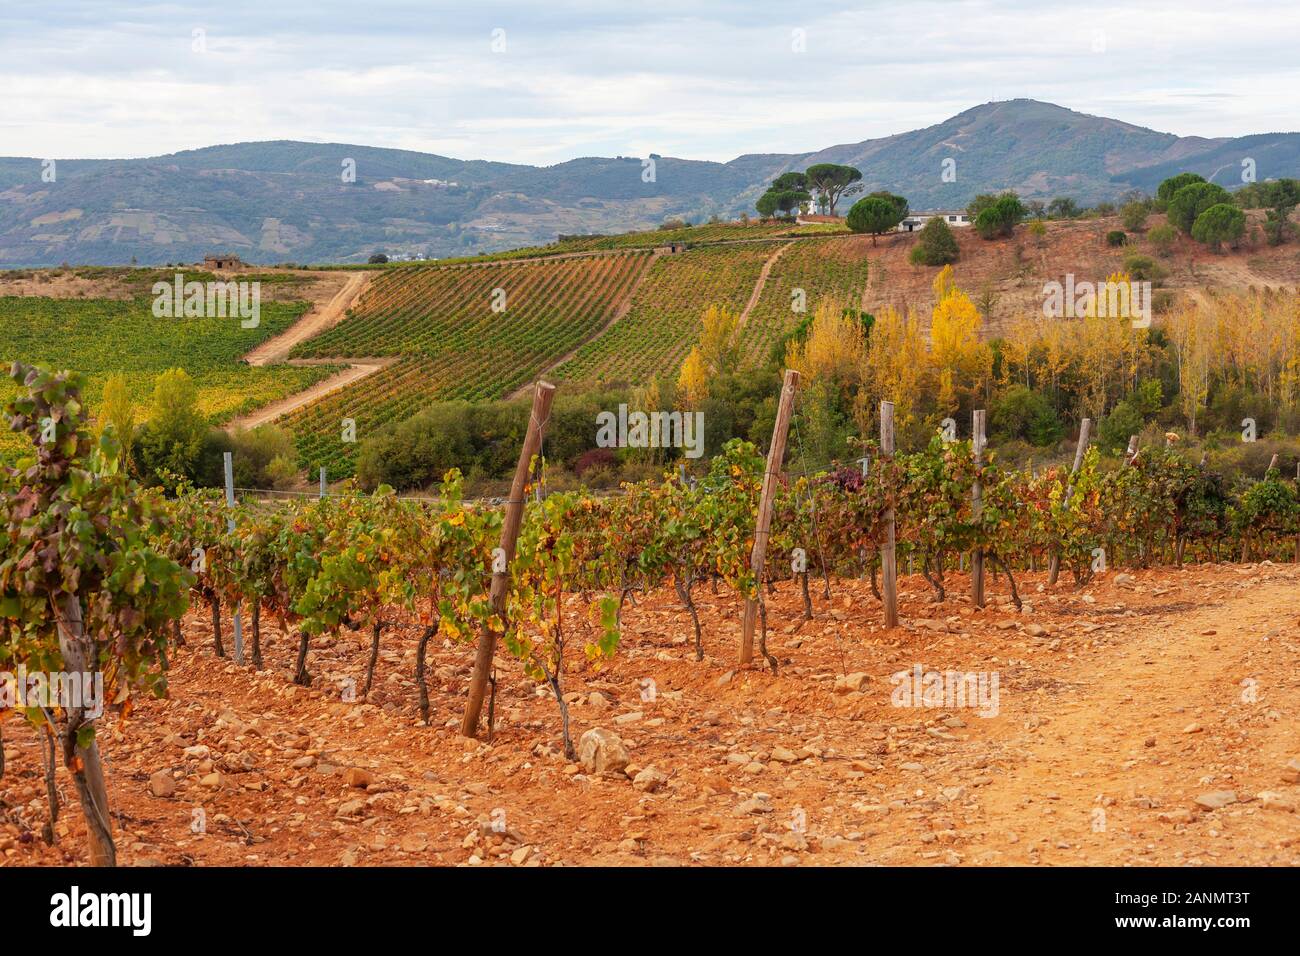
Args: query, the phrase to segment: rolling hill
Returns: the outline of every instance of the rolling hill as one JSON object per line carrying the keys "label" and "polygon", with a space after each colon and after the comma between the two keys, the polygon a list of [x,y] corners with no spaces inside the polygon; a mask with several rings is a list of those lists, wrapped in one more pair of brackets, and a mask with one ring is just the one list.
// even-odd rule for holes
{"label": "rolling hill", "polygon": [[[542,374],[570,393],[642,385],[655,377],[676,375],[682,358],[698,338],[700,315],[712,303],[727,305],[742,314],[742,365],[761,368],[787,332],[803,318],[794,302],[811,311],[826,298],[876,314],[888,306],[915,313],[928,325],[935,270],[907,260],[919,237],[896,232],[877,241],[842,231],[796,230],[775,234],[760,225],[707,226],[708,242],[667,253],[662,232],[614,237],[597,250],[587,240],[561,245],[545,258],[509,255],[475,264],[407,264],[358,270],[256,272],[275,300],[268,321],[256,335],[243,334],[233,323],[159,321],[150,316],[145,291],[164,273],[138,269],[54,269],[0,272],[2,357],[91,371],[93,396],[108,371],[126,371],[136,399],[146,401],[159,370],[182,365],[199,381],[204,409],[216,422],[278,421],[294,434],[302,467],[313,474],[324,463],[333,478],[352,473],[358,445],[344,440],[340,425],[352,418],[358,441],[441,400],[492,401],[511,397]],[[1161,253],[1140,233],[1124,248],[1108,247],[1105,234],[1119,224],[1115,217],[1047,222],[1041,238],[1022,228],[1011,238],[985,242],[970,229],[953,230],[961,252],[954,279],[979,304],[986,336],[998,336],[1016,316],[1041,313],[1043,282],[1069,274],[1100,280],[1121,268],[1129,251],[1156,257],[1166,301],[1227,289],[1300,287],[1300,256],[1295,243],[1266,246],[1252,210],[1252,228],[1241,248],[1216,253],[1183,237]],[[249,358],[309,306],[312,310],[285,335],[269,366]],[[358,298],[328,322],[325,316],[345,286],[358,281]]]}
{"label": "rolling hill", "polygon": [[[544,168],[353,145],[280,141],[216,146],[142,160],[56,160],[54,182],[44,182],[39,158],[0,158],[0,266],[192,262],[214,251],[235,252],[250,262],[361,262],[377,250],[405,257],[449,258],[553,241],[558,234],[613,233],[649,228],[669,217],[733,217],[749,209],[773,175],[823,161],[850,163],[863,171],[865,186],[906,194],[915,209],[961,206],[977,193],[1013,187],[1028,199],[1068,195],[1085,204],[1115,198],[1130,188],[1150,190],[1168,173],[1186,169],[1233,184],[1242,158],[1254,158],[1259,178],[1300,175],[1300,133],[1269,133],[1236,138],[1179,137],[1029,99],[979,105],[932,127],[808,152],[743,155],[725,164],[657,156],[651,182],[639,157],[580,158]],[[949,157],[956,163],[956,180],[944,183],[939,173]],[[355,182],[344,182],[345,161],[355,163]]]}

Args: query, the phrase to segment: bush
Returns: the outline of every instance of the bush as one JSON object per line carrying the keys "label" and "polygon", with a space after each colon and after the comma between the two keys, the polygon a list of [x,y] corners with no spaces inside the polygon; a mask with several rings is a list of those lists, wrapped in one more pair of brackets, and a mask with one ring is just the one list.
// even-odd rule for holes
{"label": "bush", "polygon": [[1127,238],[1127,234],[1121,230],[1112,230],[1106,233],[1106,242],[1109,247],[1119,247],[1125,245]]}
{"label": "bush", "polygon": [[1101,420],[1098,430],[1098,440],[1103,450],[1110,453],[1117,453],[1126,449],[1130,437],[1140,432],[1144,423],[1144,417],[1136,402],[1130,399],[1126,399],[1116,404],[1110,413]]}
{"label": "bush", "polygon": [[936,216],[929,219],[921,231],[918,244],[910,253],[909,258],[914,265],[939,266],[955,263],[959,257],[959,249],[952,231],[942,217]]}
{"label": "bush", "polygon": [[368,260],[368,264],[385,264],[390,261],[387,255],[381,253],[377,253],[370,256]]}
{"label": "bush", "polygon": [[301,471],[297,465],[296,456],[277,455],[267,465],[263,473],[264,479],[269,487],[276,489],[286,489],[292,487],[300,477]]}
{"label": "bush", "polygon": [[1264,228],[1267,244],[1274,246],[1283,244],[1292,234],[1294,230],[1289,220],[1282,217],[1276,210],[1267,210]]}
{"label": "bush", "polygon": [[617,457],[613,449],[603,448],[593,448],[579,456],[573,466],[573,473],[579,478],[585,478],[589,472],[596,470],[604,470],[612,475],[617,462]]}
{"label": "bush", "polygon": [[422,487],[436,481],[451,467],[466,466],[473,452],[469,429],[470,405],[463,403],[442,403],[362,442],[358,452],[356,474],[362,486],[368,490],[385,483],[399,489]]}
{"label": "bush", "polygon": [[1070,219],[1078,217],[1082,211],[1075,200],[1070,197],[1056,197],[1046,206],[1046,214],[1055,219]]}
{"label": "bush", "polygon": [[1123,261],[1124,269],[1134,281],[1148,281],[1158,285],[1166,275],[1165,269],[1151,257],[1135,252],[1126,253]]}
{"label": "bush", "polygon": [[1171,250],[1177,238],[1177,233],[1173,226],[1166,224],[1162,224],[1151,229],[1147,234],[1147,239],[1161,256],[1167,256]]}
{"label": "bush", "polygon": [[1015,226],[1024,216],[1025,208],[1017,196],[1009,192],[1003,194],[997,201],[980,212],[974,221],[975,228],[982,238],[989,239],[1011,236]]}
{"label": "bush", "polygon": [[1146,220],[1149,213],[1149,203],[1143,200],[1128,202],[1122,209],[1121,213],[1122,221],[1126,229],[1134,232],[1141,231],[1145,225]]}
{"label": "bush", "polygon": [[296,465],[296,451],[291,435],[282,428],[267,424],[252,430],[239,429],[230,437],[235,485],[239,487],[284,489],[294,484],[300,473]]}
{"label": "bush", "polygon": [[133,445],[138,473],[146,484],[171,487],[168,475],[199,483],[208,483],[210,476],[210,428],[198,408],[198,389],[184,369],[177,368],[161,373],[156,380],[148,421],[141,427]]}
{"label": "bush", "polygon": [[990,411],[990,435],[998,443],[1013,440],[1026,441],[1037,447],[1048,447],[1057,443],[1064,436],[1064,428],[1058,416],[1046,398],[1039,393],[1022,385],[1018,385],[1010,388],[993,402]]}

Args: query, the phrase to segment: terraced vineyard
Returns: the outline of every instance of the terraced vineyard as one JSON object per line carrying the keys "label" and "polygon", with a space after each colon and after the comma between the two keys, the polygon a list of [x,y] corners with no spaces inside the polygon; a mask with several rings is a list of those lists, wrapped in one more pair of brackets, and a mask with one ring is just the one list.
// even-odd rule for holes
{"label": "terraced vineyard", "polygon": [[[847,306],[857,306],[867,282],[871,241],[866,235],[830,240],[806,240],[793,243],[771,267],[759,300],[747,318],[741,337],[742,353],[746,361],[763,360],[776,342],[806,316],[814,313],[818,303],[828,297],[834,297]],[[802,290],[805,312],[795,311],[795,290]]]}
{"label": "terraced vineyard", "polygon": [[776,241],[701,248],[661,257],[636,292],[629,312],[604,334],[580,348],[575,356],[556,371],[557,379],[590,387],[613,382],[643,383],[654,375],[675,374],[687,352],[697,339],[702,312],[711,304],[727,305],[739,312],[746,305],[766,260],[780,244]]}
{"label": "terraced vineyard", "polygon": [[593,337],[610,321],[650,261],[648,251],[469,267],[429,267],[389,271],[377,277],[346,321],[294,349],[295,358],[400,356],[398,363],[289,416],[304,466],[327,465],[332,476],[350,474],[356,445],[342,441],[341,420],[353,419],[359,437],[408,416],[430,401],[460,399],[472,401],[502,398]]}
{"label": "terraced vineyard", "polygon": [[[200,409],[217,423],[310,386],[334,371],[326,366],[249,368],[238,359],[261,341],[289,327],[304,311],[305,303],[262,302],[258,329],[245,329],[233,318],[156,318],[151,311],[152,299],[141,296],[132,300],[13,297],[0,297],[0,358],[7,364],[16,360],[84,371],[89,377],[86,398],[93,408],[98,402],[103,383],[112,372],[125,374],[137,405],[148,406],[156,375],[172,367],[184,367],[199,388]],[[13,451],[15,446],[6,431],[0,441],[0,458]],[[7,400],[13,392],[13,383],[0,379],[0,401]]]}

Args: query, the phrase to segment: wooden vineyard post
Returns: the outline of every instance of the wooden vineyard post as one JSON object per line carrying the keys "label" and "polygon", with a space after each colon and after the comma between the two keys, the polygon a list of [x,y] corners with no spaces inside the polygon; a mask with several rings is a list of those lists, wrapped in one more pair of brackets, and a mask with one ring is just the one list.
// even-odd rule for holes
{"label": "wooden vineyard post", "polygon": [[[524,442],[514,476],[501,533],[498,554],[494,557],[490,596],[491,614],[499,620],[504,620],[506,596],[509,580],[509,564],[513,559],[524,510],[524,498],[533,457],[540,452],[542,439],[555,393],[555,385],[539,380],[535,387],[530,417]],[[496,632],[485,621],[479,640],[460,731],[466,737],[476,737],[481,712],[491,672],[497,637]]]}
{"label": "wooden vineyard post", "polygon": [[319,475],[319,498],[323,500],[326,496],[327,482],[327,471],[326,466],[320,466]]}
{"label": "wooden vineyard post", "polygon": [[[886,628],[898,627],[896,550],[895,543],[895,511],[891,502],[884,515],[884,540],[881,550],[882,576],[882,598],[884,606],[884,622]],[[881,401],[881,456],[892,463],[895,448],[894,439],[894,403]]]}
{"label": "wooden vineyard post", "polygon": [[[766,549],[778,477],[781,469],[794,400],[800,377],[796,370],[786,370],[775,424],[767,458],[756,522],[755,535],[750,564],[754,577],[756,589],[761,587],[766,555]],[[744,612],[739,663],[744,666],[752,662],[753,640],[758,608],[757,597],[746,599]]]}
{"label": "wooden vineyard post", "polygon": [[1125,465],[1131,465],[1137,456],[1138,452],[1138,435],[1131,436],[1126,450],[1125,461]]}
{"label": "wooden vineyard post", "polygon": [[[234,642],[234,657],[236,664],[244,665],[241,607],[240,602],[235,602],[232,611]],[[233,511],[235,504],[235,500],[233,476],[233,457],[231,452],[224,452],[224,471],[226,498],[227,506]],[[228,520],[227,528],[228,532],[233,533],[235,529],[235,523],[232,515]]]}
{"label": "wooden vineyard post", "polygon": [[[972,601],[975,607],[981,608],[985,605],[984,584],[984,554],[981,547],[977,546],[973,551],[971,557],[971,575]],[[980,467],[985,440],[985,424],[986,414],[985,410],[973,410],[972,452],[976,469]],[[982,511],[982,484],[977,476],[973,484],[972,495],[972,514],[977,520]]]}
{"label": "wooden vineyard post", "polygon": [[[1081,423],[1079,436],[1072,468],[1066,492],[1065,501],[1067,505],[1072,495],[1074,479],[1081,467],[1089,441],[1092,421],[1090,418],[1084,418]],[[1051,556],[1049,568],[1048,585],[1055,585],[1059,576],[1060,560],[1060,555],[1058,551]]]}

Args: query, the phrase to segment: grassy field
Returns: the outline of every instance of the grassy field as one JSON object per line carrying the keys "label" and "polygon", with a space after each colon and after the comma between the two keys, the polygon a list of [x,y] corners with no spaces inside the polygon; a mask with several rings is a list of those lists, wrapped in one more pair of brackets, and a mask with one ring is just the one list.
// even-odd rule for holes
{"label": "grassy field", "polygon": [[[305,303],[262,302],[259,328],[246,329],[234,318],[156,318],[151,311],[152,300],[146,296],[128,300],[101,299],[65,299],[0,296],[0,356],[7,366],[16,360],[62,369],[75,369],[88,375],[87,401],[93,409],[110,374],[126,374],[134,399],[143,407],[150,401],[155,377],[166,368],[183,367],[197,383],[202,411],[218,423],[302,389],[331,374],[332,368],[279,366],[252,368],[240,363],[240,357],[255,345],[286,328],[305,311]],[[0,455],[11,456],[26,441],[7,432],[0,433]],[[9,400],[17,386],[6,376],[0,383],[0,402]]]}

